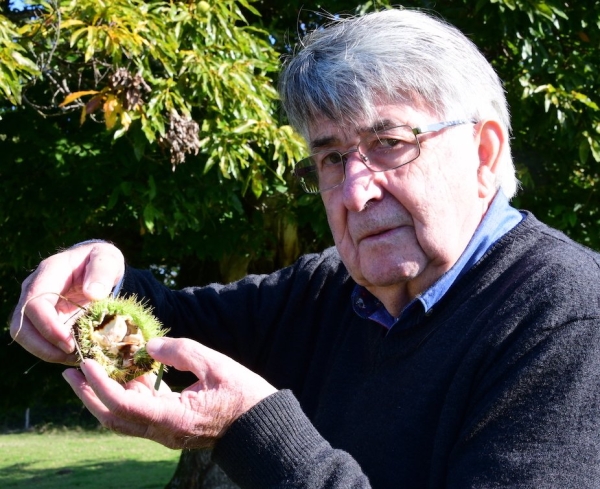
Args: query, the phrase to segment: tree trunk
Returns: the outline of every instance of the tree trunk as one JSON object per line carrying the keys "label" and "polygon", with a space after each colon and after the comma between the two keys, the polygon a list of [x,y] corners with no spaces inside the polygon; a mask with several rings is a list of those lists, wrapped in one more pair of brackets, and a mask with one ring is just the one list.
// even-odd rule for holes
{"label": "tree trunk", "polygon": [[233,254],[225,254],[219,262],[219,269],[222,280],[222,283],[229,283],[240,279],[248,274],[248,266],[251,260],[250,256],[241,256]]}
{"label": "tree trunk", "polygon": [[[239,489],[211,459],[211,450],[183,450],[176,470],[170,482],[166,485],[164,489]],[[184,282],[178,286],[192,285],[195,281],[201,283],[215,280],[225,283],[241,278],[248,273],[248,267],[251,261],[250,257],[231,254],[223,257],[218,263],[218,269],[213,265],[208,271],[204,262],[201,267],[195,266],[189,270],[182,266],[182,278]],[[275,265],[279,267],[287,266],[297,258],[300,249],[297,224],[279,215],[273,225],[273,231],[277,236],[278,240],[276,254]],[[207,280],[207,272],[211,272],[219,276],[211,276],[210,280]],[[202,269],[201,277],[194,276]]]}
{"label": "tree trunk", "polygon": [[165,487],[165,489],[239,489],[211,459],[211,450],[183,450],[176,470],[171,480]]}
{"label": "tree trunk", "polygon": [[300,246],[298,234],[298,226],[296,222],[289,219],[285,216],[279,216],[277,223],[277,233],[278,237],[277,250],[277,262],[276,267],[281,268],[290,265],[297,259],[300,254]]}

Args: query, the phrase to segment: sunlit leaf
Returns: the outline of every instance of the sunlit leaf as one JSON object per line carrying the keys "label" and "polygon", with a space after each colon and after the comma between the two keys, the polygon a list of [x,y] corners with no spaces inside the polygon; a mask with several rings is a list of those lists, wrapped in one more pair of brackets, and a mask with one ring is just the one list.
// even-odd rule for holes
{"label": "sunlit leaf", "polygon": [[99,93],[97,90],[87,90],[85,91],[81,91],[75,92],[68,94],[65,98],[59,105],[61,108],[84,96]]}
{"label": "sunlit leaf", "polygon": [[110,130],[114,128],[119,118],[122,108],[118,99],[114,95],[110,95],[106,97],[104,102],[103,107],[106,128]]}

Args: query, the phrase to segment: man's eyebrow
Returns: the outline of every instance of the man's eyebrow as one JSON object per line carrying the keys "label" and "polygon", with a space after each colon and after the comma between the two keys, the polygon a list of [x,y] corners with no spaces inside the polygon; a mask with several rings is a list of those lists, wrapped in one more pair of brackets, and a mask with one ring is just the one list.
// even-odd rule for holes
{"label": "man's eyebrow", "polygon": [[369,126],[362,127],[358,129],[360,135],[369,132],[379,131],[405,124],[404,122],[400,122],[396,120],[386,119],[382,119]]}
{"label": "man's eyebrow", "polygon": [[311,151],[317,151],[320,149],[328,147],[340,142],[336,136],[326,136],[324,137],[315,139],[310,142],[310,147]]}
{"label": "man's eyebrow", "polygon": [[[371,125],[359,127],[356,130],[356,134],[359,135],[384,130],[391,127],[394,127],[405,124],[396,120],[386,119],[382,119]],[[325,137],[318,138],[310,142],[310,150],[316,152],[321,149],[333,146],[340,143],[339,138],[334,136],[323,136]]]}

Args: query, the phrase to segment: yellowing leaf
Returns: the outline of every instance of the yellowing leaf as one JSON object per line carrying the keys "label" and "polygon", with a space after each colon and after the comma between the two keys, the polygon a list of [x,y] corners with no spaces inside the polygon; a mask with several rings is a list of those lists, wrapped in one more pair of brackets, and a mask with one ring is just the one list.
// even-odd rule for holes
{"label": "yellowing leaf", "polygon": [[75,46],[75,45],[80,37],[87,33],[88,28],[84,27],[75,31],[71,36],[70,41],[70,45],[71,47]]}
{"label": "yellowing leaf", "polygon": [[128,112],[127,111],[123,111],[120,118],[121,124],[125,130],[127,130],[131,124],[132,120]]}
{"label": "yellowing leaf", "polygon": [[232,133],[237,134],[243,133],[248,131],[251,127],[255,125],[257,122],[256,120],[249,119],[236,127],[232,129]]}
{"label": "yellowing leaf", "polygon": [[122,110],[122,106],[120,104],[118,99],[114,95],[109,95],[104,103],[103,108],[105,115],[105,124],[107,129],[110,130],[114,127],[118,119],[119,115]]}
{"label": "yellowing leaf", "polygon": [[69,19],[61,23],[60,27],[63,29],[69,28],[73,26],[84,25],[84,22],[78,19]]}
{"label": "yellowing leaf", "polygon": [[59,104],[59,107],[63,107],[78,99],[82,97],[82,96],[95,94],[99,93],[98,91],[94,90],[89,90],[87,91],[83,91],[73,92],[66,96],[62,103]]}
{"label": "yellowing leaf", "polygon": [[37,72],[38,71],[37,66],[33,61],[27,58],[22,55],[17,51],[13,51],[11,54],[14,60],[20,65],[27,68],[33,72]]}

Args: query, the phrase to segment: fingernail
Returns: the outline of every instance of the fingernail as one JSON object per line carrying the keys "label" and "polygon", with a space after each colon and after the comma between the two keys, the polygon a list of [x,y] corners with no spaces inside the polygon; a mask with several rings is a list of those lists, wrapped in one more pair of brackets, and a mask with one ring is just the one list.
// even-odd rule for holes
{"label": "fingernail", "polygon": [[74,377],[75,373],[75,369],[71,368],[70,369],[64,370],[62,373],[63,378],[72,386],[75,381]]}
{"label": "fingernail", "polygon": [[87,285],[86,290],[89,297],[93,299],[101,299],[105,298],[108,294],[107,289],[105,285],[99,282],[94,282]]}
{"label": "fingernail", "polygon": [[153,356],[153,352],[154,353],[159,350],[163,347],[165,343],[164,339],[160,338],[153,338],[147,343],[146,348],[147,351],[150,356]]}
{"label": "fingernail", "polygon": [[58,347],[64,352],[68,354],[72,353],[75,349],[74,343],[66,341],[62,341],[58,343]]}
{"label": "fingernail", "polygon": [[66,370],[62,372],[63,379],[64,378],[70,385],[70,378],[69,371]]}
{"label": "fingernail", "polygon": [[77,396],[81,399],[81,396],[79,390],[77,389],[78,381],[76,377],[76,373],[74,369],[69,369],[64,371],[63,371],[62,375],[65,380],[71,387],[74,391]]}

